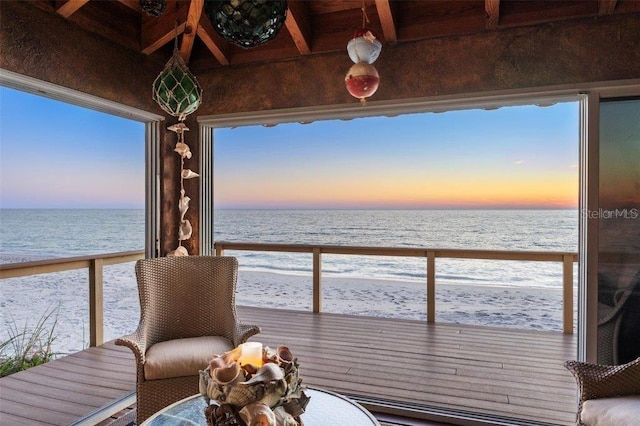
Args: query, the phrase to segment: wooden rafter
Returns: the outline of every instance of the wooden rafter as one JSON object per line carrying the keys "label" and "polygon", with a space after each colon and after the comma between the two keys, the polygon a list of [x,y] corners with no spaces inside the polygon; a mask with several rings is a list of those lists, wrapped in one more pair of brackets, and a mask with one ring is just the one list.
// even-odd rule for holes
{"label": "wooden rafter", "polygon": [[309,11],[304,1],[294,1],[290,0],[288,3],[288,10],[286,20],[286,26],[300,54],[304,55],[311,53],[311,29],[309,15]]}
{"label": "wooden rafter", "polygon": [[180,54],[184,61],[188,63],[191,53],[199,25],[200,18],[202,14],[204,4],[204,0],[191,0],[187,16],[185,29],[183,35],[180,48]]}
{"label": "wooden rafter", "polygon": [[380,21],[383,32],[383,35],[386,42],[392,43],[397,41],[397,34],[396,27],[394,22],[393,15],[391,8],[390,0],[375,0],[377,11]]}
{"label": "wooden rafter", "polygon": [[494,30],[498,28],[499,21],[500,15],[500,0],[485,0],[485,23],[486,29],[490,30]]}
{"label": "wooden rafter", "polygon": [[65,18],[68,18],[79,9],[86,4],[90,0],[68,0],[56,9],[56,13],[57,13]]}
{"label": "wooden rafter", "polygon": [[613,13],[617,3],[617,0],[599,0],[599,13],[600,15],[604,15]]}
{"label": "wooden rafter", "polygon": [[140,8],[138,0],[117,0],[121,3],[135,11],[140,12],[143,10]]}
{"label": "wooden rafter", "polygon": [[164,14],[157,18],[152,19],[143,24],[141,34],[141,49],[144,54],[151,54],[169,42],[173,40],[176,35],[176,22],[177,24],[177,34],[182,34],[186,26],[186,21],[189,7],[175,7],[179,4],[175,3],[168,3],[167,9]]}
{"label": "wooden rafter", "polygon": [[197,31],[198,36],[221,65],[229,65],[230,62],[229,57],[230,56],[228,44],[218,35],[208,17],[202,13]]}

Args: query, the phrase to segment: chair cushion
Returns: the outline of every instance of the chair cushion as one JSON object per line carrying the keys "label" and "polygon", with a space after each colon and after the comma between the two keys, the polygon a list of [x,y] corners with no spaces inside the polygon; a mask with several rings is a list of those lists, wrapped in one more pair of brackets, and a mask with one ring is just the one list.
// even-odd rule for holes
{"label": "chair cushion", "polygon": [[146,380],[153,380],[196,375],[207,367],[214,354],[220,354],[233,349],[233,342],[221,336],[204,336],[200,337],[178,339],[156,343],[150,347],[145,354],[144,376]]}
{"label": "chair cushion", "polygon": [[605,398],[588,400],[584,402],[580,420],[584,424],[590,426],[608,426],[612,425],[621,426],[638,426],[640,419],[640,396],[626,396],[611,398]]}

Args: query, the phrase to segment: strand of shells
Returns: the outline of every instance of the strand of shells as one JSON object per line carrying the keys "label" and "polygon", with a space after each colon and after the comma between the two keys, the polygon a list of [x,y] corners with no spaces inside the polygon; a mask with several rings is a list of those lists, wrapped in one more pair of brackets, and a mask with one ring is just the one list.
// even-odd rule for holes
{"label": "strand of shells", "polygon": [[174,151],[180,155],[181,159],[180,186],[180,198],[178,204],[178,209],[180,213],[180,223],[178,231],[178,247],[167,255],[171,256],[188,256],[189,254],[185,247],[182,245],[182,241],[190,239],[192,235],[192,226],[189,220],[185,219],[185,215],[189,207],[190,197],[186,196],[184,188],[184,180],[199,177],[199,174],[184,168],[184,160],[192,158],[192,153],[189,146],[184,141],[184,132],[190,130],[183,122],[168,127],[168,130],[175,132],[178,138]]}
{"label": "strand of shells", "polygon": [[304,412],[309,399],[304,391],[298,371],[298,362],[287,346],[280,346],[274,350],[268,347],[263,347],[262,355],[263,364],[260,368],[250,364],[240,365],[239,360],[241,353],[240,347],[219,355],[215,355],[206,369],[200,371],[199,388],[201,394],[209,405],[213,399],[217,405],[210,405],[205,410],[208,424],[218,426],[303,426],[299,416]]}

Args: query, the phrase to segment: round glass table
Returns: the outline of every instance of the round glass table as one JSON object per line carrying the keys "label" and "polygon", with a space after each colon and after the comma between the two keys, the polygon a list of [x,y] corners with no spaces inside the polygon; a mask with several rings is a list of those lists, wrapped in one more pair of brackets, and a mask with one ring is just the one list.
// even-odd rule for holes
{"label": "round glass table", "polygon": [[[336,426],[380,426],[378,422],[373,415],[360,405],[339,394],[318,388],[309,388],[304,392],[311,398],[303,415],[301,416],[304,426],[325,426],[329,425]],[[204,411],[206,403],[202,395],[198,394],[177,402],[165,408],[152,416],[141,424],[147,426],[176,425],[201,425],[206,426]]]}

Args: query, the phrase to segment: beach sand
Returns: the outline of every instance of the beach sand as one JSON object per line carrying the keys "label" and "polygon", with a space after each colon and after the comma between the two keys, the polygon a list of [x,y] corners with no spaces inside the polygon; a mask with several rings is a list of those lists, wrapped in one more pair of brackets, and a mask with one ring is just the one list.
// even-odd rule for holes
{"label": "beach sand", "polygon": [[[0,321],[4,326],[0,332],[0,342],[7,339],[9,331],[6,326],[14,324],[20,330],[27,324],[32,327],[45,312],[57,308],[58,320],[55,330],[54,351],[67,354],[88,346],[88,281],[86,269],[29,277],[5,279],[0,284]],[[461,285],[436,283],[436,322],[441,322],[558,331],[562,331],[562,293],[560,289],[513,287],[501,287],[497,285]],[[401,281],[331,276],[324,275],[322,279],[323,311],[332,313],[410,319],[426,321],[426,284],[414,281]],[[238,305],[312,311],[312,279],[310,275],[289,275],[267,272],[246,271],[240,268],[236,301]],[[109,340],[133,331],[139,320],[138,293],[132,263],[105,266],[104,291],[104,338]]]}

